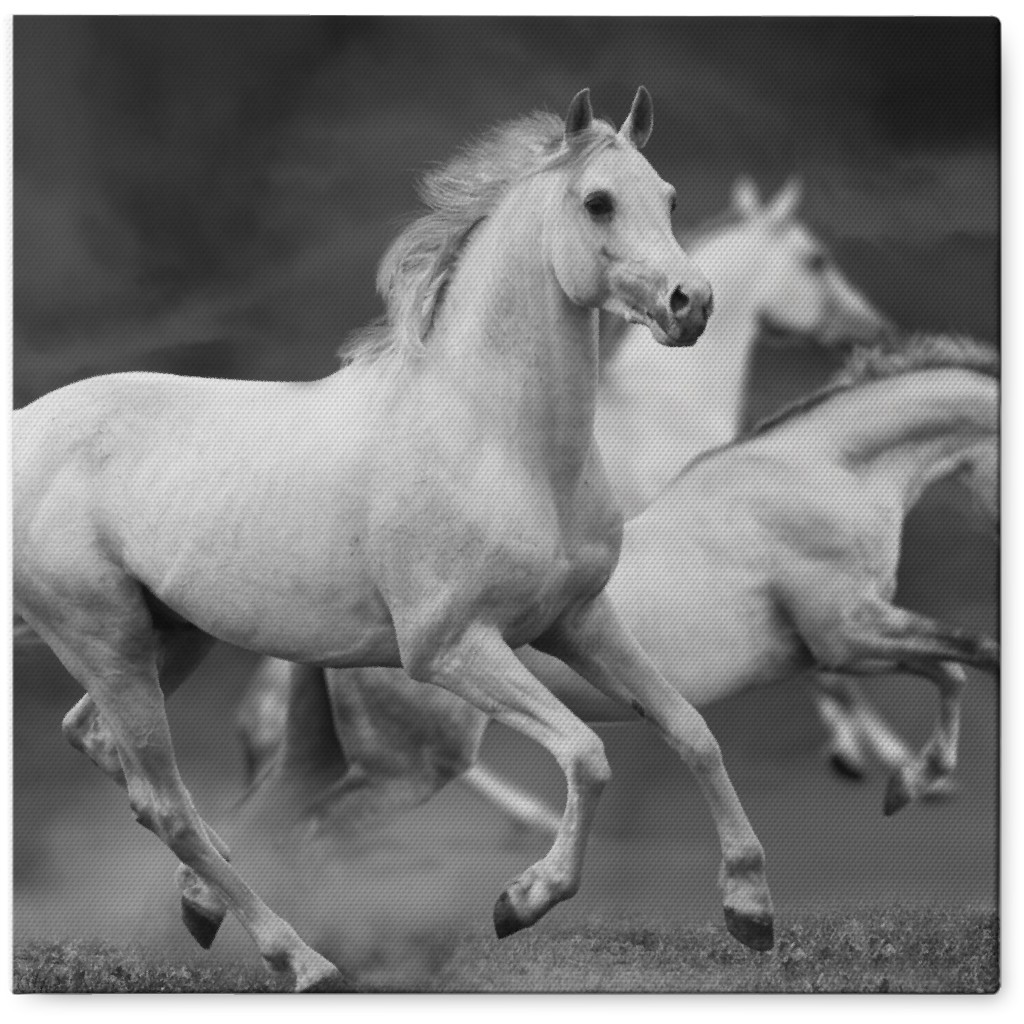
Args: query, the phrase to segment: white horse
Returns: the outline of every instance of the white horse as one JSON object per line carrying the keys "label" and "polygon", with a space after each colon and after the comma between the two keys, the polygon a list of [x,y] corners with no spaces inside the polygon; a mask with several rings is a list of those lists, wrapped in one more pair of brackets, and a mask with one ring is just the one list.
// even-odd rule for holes
{"label": "white horse", "polygon": [[[803,193],[800,181],[790,180],[770,202],[763,204],[754,183],[743,178],[734,186],[731,209],[694,238],[687,248],[715,284],[716,312],[705,332],[703,344],[679,359],[643,342],[644,329],[604,315],[601,326],[601,380],[598,392],[596,431],[611,486],[631,516],[641,512],[688,462],[708,449],[732,440],[740,430],[754,345],[764,326],[825,345],[876,340],[892,331],[892,326],[842,274],[825,246],[795,216]],[[346,792],[357,793],[366,812],[413,805],[426,799],[452,779],[460,776],[524,825],[555,831],[559,818],[539,800],[496,777],[477,757],[486,722],[446,693],[433,695],[428,707],[398,673],[355,669],[331,689],[330,702],[347,772]],[[325,685],[317,668],[267,660],[260,665],[235,717],[249,783],[270,761],[287,731],[290,701],[309,702],[308,687]],[[816,695],[834,763],[850,774],[863,762],[865,749],[897,752],[905,748],[851,688],[832,681],[828,696]],[[302,758],[303,732],[281,753],[282,759]],[[345,804],[345,817],[350,820],[355,807]]]}
{"label": "white horse", "polygon": [[[621,560],[606,592],[672,685],[698,707],[753,685],[789,681],[806,673],[871,675],[905,669],[933,681],[941,694],[940,724],[921,754],[896,754],[883,808],[888,815],[943,783],[955,768],[964,662],[995,670],[999,651],[994,642],[892,606],[904,519],[928,485],[954,474],[970,487],[993,523],[998,520],[998,358],[992,349],[966,339],[919,336],[899,350],[860,350],[825,389],[773,417],[739,441],[713,450],[691,463],[646,512],[626,525]],[[415,719],[416,684],[396,672],[375,669],[327,673],[327,690],[336,718],[330,746],[315,746],[308,738],[324,717],[306,709],[322,690],[315,678],[276,687],[285,732],[255,789],[258,795],[289,807],[295,818],[323,828],[368,800],[372,811],[417,803],[474,762],[486,718],[444,693],[430,708],[430,719]],[[587,720],[621,720],[623,706],[644,717],[651,711],[622,687],[612,702],[555,660],[525,648],[518,655],[552,692]]]}
{"label": "white horse", "polygon": [[719,833],[725,915],[730,932],[755,949],[772,946],[772,913],[762,852],[704,721],[671,687],[624,629],[602,591],[616,564],[623,522],[605,479],[592,431],[598,376],[597,308],[642,321],[662,344],[692,344],[703,330],[711,307],[711,288],[679,248],[670,228],[671,189],[639,154],[652,125],[650,97],[641,89],[620,132],[593,118],[587,91],[574,98],[565,121],[540,113],[499,129],[424,182],[430,212],[407,229],[385,257],[378,280],[388,300],[388,322],[366,333],[358,362],[323,380],[306,384],[204,380],[148,374],[111,375],[67,386],[14,413],[14,606],[89,693],[64,721],[69,737],[118,780],[123,774],[134,814],[172,850],[199,886],[237,916],[270,967],[293,971],[297,989],[337,983],[339,973],[260,900],[228,862],[224,845],[201,819],[177,771],[161,690],[173,691],[216,637],[268,656],[335,667],[396,666],[417,680],[441,686],[546,746],[566,773],[567,803],[552,849],[503,891],[494,911],[499,935],[527,926],[579,888],[586,837],[609,769],[600,740],[525,669],[512,650],[530,642],[570,664],[602,691],[620,693],[624,681],[699,779]]}
{"label": "white horse", "polygon": [[[644,514],[627,525],[618,570],[606,590],[646,650],[679,690],[698,707],[750,685],[787,681],[807,670],[865,676],[902,669],[932,680],[941,695],[940,725],[922,752],[899,763],[890,779],[883,808],[888,815],[921,795],[955,768],[963,663],[997,670],[998,644],[893,605],[904,518],[932,483],[954,475],[973,491],[990,520],[998,522],[999,358],[992,348],[960,337],[919,336],[899,350],[862,350],[826,388],[765,421],[747,437],[697,458]],[[590,718],[602,717],[599,706],[577,707],[591,692],[549,664],[547,672],[531,656],[528,663],[553,690]]]}

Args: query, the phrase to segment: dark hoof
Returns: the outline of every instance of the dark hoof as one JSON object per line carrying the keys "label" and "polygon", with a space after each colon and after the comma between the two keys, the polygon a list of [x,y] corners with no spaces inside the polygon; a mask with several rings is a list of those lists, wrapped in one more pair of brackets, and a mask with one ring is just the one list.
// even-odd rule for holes
{"label": "dark hoof", "polygon": [[731,935],[743,944],[759,952],[765,952],[771,950],[774,944],[773,921],[771,915],[751,916],[742,915],[726,906],[724,912],[727,929]]}
{"label": "dark hoof", "polygon": [[217,916],[211,916],[210,912],[185,897],[181,897],[181,914],[183,922],[191,935],[202,948],[208,949],[212,946],[223,920],[223,915]]}
{"label": "dark hoof", "polygon": [[833,753],[829,759],[830,766],[835,774],[847,780],[858,782],[863,781],[864,777],[864,772],[859,767],[839,753]]}
{"label": "dark hoof", "polygon": [[512,904],[509,894],[506,890],[500,895],[494,907],[493,916],[494,927],[498,938],[502,939],[522,930],[527,924],[520,920]]}
{"label": "dark hoof", "polygon": [[883,809],[885,816],[890,816],[911,802],[913,797],[901,772],[895,772],[888,780]]}

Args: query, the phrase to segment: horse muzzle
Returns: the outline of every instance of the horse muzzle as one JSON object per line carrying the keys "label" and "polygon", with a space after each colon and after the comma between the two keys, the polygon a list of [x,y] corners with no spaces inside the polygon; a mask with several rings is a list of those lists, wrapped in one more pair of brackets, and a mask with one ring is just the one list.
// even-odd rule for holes
{"label": "horse muzzle", "polygon": [[711,287],[700,287],[687,292],[680,287],[676,287],[665,306],[660,308],[653,318],[660,331],[653,331],[656,341],[669,347],[690,347],[696,342],[703,332],[713,311],[714,302]]}

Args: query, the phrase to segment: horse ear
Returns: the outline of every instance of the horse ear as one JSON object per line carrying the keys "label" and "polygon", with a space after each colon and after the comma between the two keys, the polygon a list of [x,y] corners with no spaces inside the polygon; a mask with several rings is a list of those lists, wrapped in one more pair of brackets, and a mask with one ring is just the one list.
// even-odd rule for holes
{"label": "horse ear", "polygon": [[755,182],[750,177],[741,177],[735,182],[732,192],[732,203],[735,210],[747,218],[753,217],[761,212],[761,200],[758,188]]}
{"label": "horse ear", "polygon": [[619,135],[639,150],[645,146],[650,137],[653,127],[653,102],[651,96],[644,86],[640,86],[634,98],[630,112],[620,129]]}
{"label": "horse ear", "polygon": [[800,203],[803,193],[803,184],[799,178],[791,178],[767,206],[766,213],[769,219],[776,223],[783,223],[792,217]]}
{"label": "horse ear", "polygon": [[583,89],[573,98],[566,117],[564,133],[564,142],[568,144],[576,134],[590,127],[593,120],[593,113],[590,98],[590,89]]}

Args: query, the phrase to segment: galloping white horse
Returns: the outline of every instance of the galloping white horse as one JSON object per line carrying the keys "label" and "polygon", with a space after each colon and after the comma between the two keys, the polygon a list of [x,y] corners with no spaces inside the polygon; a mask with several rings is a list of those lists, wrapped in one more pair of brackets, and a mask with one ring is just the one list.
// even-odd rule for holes
{"label": "galloping white horse", "polygon": [[[927,486],[953,474],[970,487],[993,522],[998,519],[998,357],[990,348],[963,338],[918,336],[896,350],[859,350],[840,374],[819,392],[773,417],[739,441],[713,450],[691,463],[646,512],[626,525],[622,556],[606,592],[676,690],[700,707],[751,685],[788,681],[812,670],[867,676],[903,668],[932,680],[941,694],[940,725],[920,755],[903,754],[895,761],[883,808],[888,815],[943,782],[955,767],[964,662],[995,670],[999,654],[996,643],[893,606],[903,521]],[[417,686],[397,672],[377,669],[327,673],[329,699],[335,706],[334,748],[314,745],[309,738],[317,724],[307,707],[319,687],[286,687],[285,732],[257,788],[286,802],[296,818],[319,825],[351,812],[361,798],[391,807],[425,799],[473,760],[486,719],[444,693],[425,723],[413,715]],[[619,720],[621,705],[603,698],[568,668],[526,648],[518,654],[552,692],[587,720]],[[367,787],[366,769],[348,773],[335,738],[375,775],[376,787]],[[650,710],[622,689],[617,695],[640,716]],[[348,707],[353,686],[365,698]]]}
{"label": "galloping white horse", "polygon": [[[731,210],[695,237],[687,248],[715,284],[716,310],[700,345],[679,359],[643,342],[644,329],[611,317],[601,317],[601,383],[598,391],[596,432],[611,486],[631,517],[649,505],[679,471],[699,454],[733,439],[740,430],[753,347],[764,325],[828,346],[847,341],[871,342],[893,330],[890,324],[844,277],[821,242],[795,217],[803,191],[799,181],[789,181],[770,202],[762,203],[755,184],[743,178],[734,186]],[[559,819],[543,803],[497,778],[476,758],[487,722],[447,693],[434,694],[425,705],[419,687],[409,687],[399,673],[368,669],[345,672],[328,694],[347,773],[343,788],[368,812],[420,803],[459,775],[515,818],[531,826],[555,830]],[[319,669],[266,660],[261,664],[236,714],[248,782],[262,771],[283,741],[282,759],[307,759],[308,726],[286,743],[290,702],[315,702],[308,689],[325,684]],[[852,771],[864,746],[897,750],[899,741],[886,730],[884,747],[877,741],[885,726],[848,687],[840,692],[833,680],[829,698],[818,697],[822,720],[831,733],[829,745],[836,762]],[[344,804],[347,821],[356,812],[353,801]]]}
{"label": "galloping white horse", "polygon": [[337,971],[264,904],[228,863],[224,845],[200,818],[178,773],[160,690],[173,691],[216,637],[279,658],[336,667],[400,666],[414,679],[441,686],[548,747],[566,775],[567,803],[552,849],[502,892],[494,911],[499,936],[529,925],[579,888],[586,836],[609,771],[601,741],[525,669],[512,650],[529,642],[565,661],[605,693],[629,692],[696,774],[712,812],[721,844],[725,916],[731,933],[756,949],[772,946],[772,913],[762,850],[727,776],[717,744],[699,714],[671,687],[621,625],[603,589],[616,564],[623,522],[606,482],[593,434],[598,368],[597,312],[600,307],[644,323],[662,344],[692,344],[711,311],[711,288],[679,248],[670,228],[671,189],[639,154],[652,126],[651,98],[641,89],[620,132],[593,118],[587,91],[574,98],[565,121],[539,113],[498,130],[424,182],[430,212],[405,231],[384,259],[378,281],[388,300],[388,321],[367,333],[358,362],[321,381],[305,384],[206,380],[126,373],[83,381],[53,393],[14,414],[14,606],[89,693],[65,720],[66,733],[114,778],[124,778],[136,817],[168,845],[201,887],[235,913],[271,967],[293,971],[297,989],[337,983]]}

